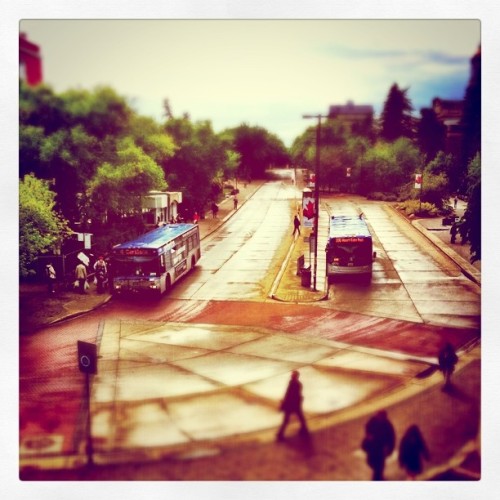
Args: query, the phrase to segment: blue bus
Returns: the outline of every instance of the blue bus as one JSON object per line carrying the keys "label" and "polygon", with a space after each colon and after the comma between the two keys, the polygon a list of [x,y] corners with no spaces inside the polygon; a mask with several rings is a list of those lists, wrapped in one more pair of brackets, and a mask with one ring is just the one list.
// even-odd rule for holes
{"label": "blue bus", "polygon": [[326,248],[326,272],[329,282],[333,281],[335,277],[340,276],[359,275],[367,281],[371,281],[373,260],[376,258],[376,254],[373,250],[372,236],[362,214],[358,216],[337,215],[330,218],[329,231],[329,236]]}
{"label": "blue bus", "polygon": [[180,278],[194,268],[201,256],[199,228],[196,224],[179,223],[162,226],[132,240],[115,246],[112,250],[111,256],[112,291],[115,295],[123,293],[151,293],[159,297],[167,291]]}

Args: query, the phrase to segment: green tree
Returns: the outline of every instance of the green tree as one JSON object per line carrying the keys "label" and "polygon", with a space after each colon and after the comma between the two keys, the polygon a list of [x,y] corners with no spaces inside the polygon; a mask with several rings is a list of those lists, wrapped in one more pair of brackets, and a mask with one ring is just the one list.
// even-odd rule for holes
{"label": "green tree", "polygon": [[167,163],[165,167],[166,178],[171,189],[183,192],[183,208],[185,216],[190,217],[194,211],[203,212],[208,202],[214,198],[214,190],[220,188],[218,182],[227,163],[228,159],[224,142],[213,130],[210,121],[202,121],[193,123],[186,117],[181,118],[170,118],[165,124],[164,128],[167,133],[172,136],[177,147],[174,155]]}
{"label": "green tree", "polygon": [[417,142],[422,152],[426,157],[428,161],[433,160],[440,151],[444,150],[445,144],[446,130],[444,126],[437,118],[435,111],[432,109],[423,108],[425,109],[421,109],[421,119],[418,126],[417,133]]}
{"label": "green tree", "polygon": [[418,148],[413,145],[409,139],[405,138],[401,138],[392,143],[379,141],[372,148],[368,149],[366,153],[360,160],[359,177],[359,192],[366,195],[372,192],[397,193],[404,185],[408,183],[408,179],[413,177],[413,173],[421,171],[422,167],[422,156]]}
{"label": "green tree", "polygon": [[[467,88],[465,92],[463,114],[461,120],[461,124],[463,132],[462,141],[461,175],[459,180],[464,181],[467,174],[469,163],[481,149],[481,51],[480,48],[471,60],[471,72]],[[467,189],[467,186],[461,186],[464,193]]]}
{"label": "green tree", "polygon": [[26,277],[35,272],[29,267],[40,253],[46,253],[62,243],[63,239],[70,233],[67,222],[62,216],[55,211],[55,194],[50,190],[46,181],[40,180],[32,175],[26,175],[19,183],[19,269],[20,277]]}
{"label": "green tree", "polygon": [[468,236],[470,243],[470,259],[472,263],[481,259],[481,160],[480,155],[478,152],[468,165],[468,169],[467,180],[468,184],[467,193],[469,197],[467,208],[464,216],[468,229]]}
{"label": "green tree", "polygon": [[402,137],[412,137],[412,124],[413,122],[411,114],[413,107],[411,101],[407,95],[408,89],[400,89],[397,84],[393,84],[390,89],[382,111],[381,119],[382,123],[381,134],[382,139],[392,142]]}
{"label": "green tree", "polygon": [[99,167],[95,175],[89,183],[88,196],[92,204],[91,215],[95,218],[107,215],[111,212],[121,215],[140,211],[141,205],[141,197],[147,194],[151,190],[161,190],[167,187],[163,171],[151,157],[145,154],[143,150],[135,144],[131,138],[125,138],[118,144],[117,163],[105,163]]}
{"label": "green tree", "polygon": [[232,149],[240,155],[240,165],[238,175],[242,178],[247,179],[264,177],[266,170],[273,166],[286,166],[290,161],[290,157],[288,152],[282,141],[275,135],[260,127],[243,124],[227,132],[233,135]]}

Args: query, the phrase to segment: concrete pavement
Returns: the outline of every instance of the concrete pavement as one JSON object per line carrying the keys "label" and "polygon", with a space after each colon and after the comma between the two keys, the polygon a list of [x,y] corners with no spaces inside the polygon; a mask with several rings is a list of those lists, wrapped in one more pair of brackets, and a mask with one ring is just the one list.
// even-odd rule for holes
{"label": "concrete pavement", "polygon": [[[243,448],[250,461],[269,449],[281,459],[274,473],[266,472],[257,464],[245,464],[251,470],[244,479],[299,479],[304,474],[299,465],[291,466],[289,445],[274,443],[274,434],[281,418],[276,409],[282,396],[291,369],[300,368],[306,396],[304,407],[317,446],[333,440],[336,451],[329,456],[330,468],[321,475],[316,471],[302,479],[369,479],[369,473],[359,446],[359,433],[365,419],[378,408],[387,408],[399,432],[416,418],[422,420],[423,432],[430,443],[442,443],[442,436],[459,416],[471,422],[454,442],[442,445],[420,479],[433,477],[468,457],[478,455],[478,391],[471,386],[480,374],[480,349],[476,348],[461,357],[457,377],[460,389],[455,395],[441,393],[441,375],[418,360],[403,359],[330,341],[298,340],[272,331],[191,324],[142,324],[117,321],[108,323],[100,333],[99,370],[92,383],[92,434],[95,441],[94,460],[97,464],[139,463],[160,458],[177,461],[178,476],[171,479],[186,479],[186,460],[196,469],[203,464],[203,456],[218,466],[205,473],[208,479],[229,479],[230,462]],[[302,287],[300,277],[296,275],[296,257],[307,250],[302,239],[291,240],[290,255],[273,287],[272,298],[288,302],[305,302],[325,299],[327,286],[318,273],[317,291]],[[24,454],[21,445],[21,467],[38,467],[50,469],[69,469],[83,465],[86,459],[82,441],[78,453]],[[199,222],[203,238],[235,213],[229,203],[222,203],[218,219],[205,219]],[[348,426],[350,439],[344,456],[331,430]],[[67,307],[68,316],[84,312],[94,294]],[[405,478],[393,459],[387,469],[387,479]],[[422,399],[434,410],[431,422],[421,416]],[[240,191],[240,204],[257,189],[258,185],[250,185]],[[302,449],[304,444],[293,438],[289,442]],[[99,302],[107,301],[107,296],[99,296]],[[318,261],[318,270],[325,268]]]}

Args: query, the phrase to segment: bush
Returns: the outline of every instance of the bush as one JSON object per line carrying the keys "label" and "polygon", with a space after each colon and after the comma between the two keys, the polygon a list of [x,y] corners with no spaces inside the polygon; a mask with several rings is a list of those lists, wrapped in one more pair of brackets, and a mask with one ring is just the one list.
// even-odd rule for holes
{"label": "bush", "polygon": [[393,193],[387,192],[370,192],[372,193],[368,193],[367,198],[371,200],[382,201],[397,201],[398,197]]}
{"label": "bush", "polygon": [[433,217],[439,216],[439,209],[433,204],[427,202],[423,202],[420,204],[419,200],[407,200],[407,201],[396,204],[396,208],[401,211],[405,213],[406,216]]}

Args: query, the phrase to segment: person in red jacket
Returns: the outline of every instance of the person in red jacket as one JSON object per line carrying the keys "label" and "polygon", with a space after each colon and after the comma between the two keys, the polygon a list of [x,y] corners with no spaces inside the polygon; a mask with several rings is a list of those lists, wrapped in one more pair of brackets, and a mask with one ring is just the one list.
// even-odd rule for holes
{"label": "person in red jacket", "polygon": [[302,410],[302,403],[303,399],[302,394],[302,385],[299,379],[299,372],[295,369],[292,373],[285,395],[280,406],[280,410],[284,412],[284,418],[277,434],[277,440],[280,441],[284,440],[284,433],[292,414],[295,414],[298,418],[301,424],[300,433],[303,436],[309,436],[309,431]]}

